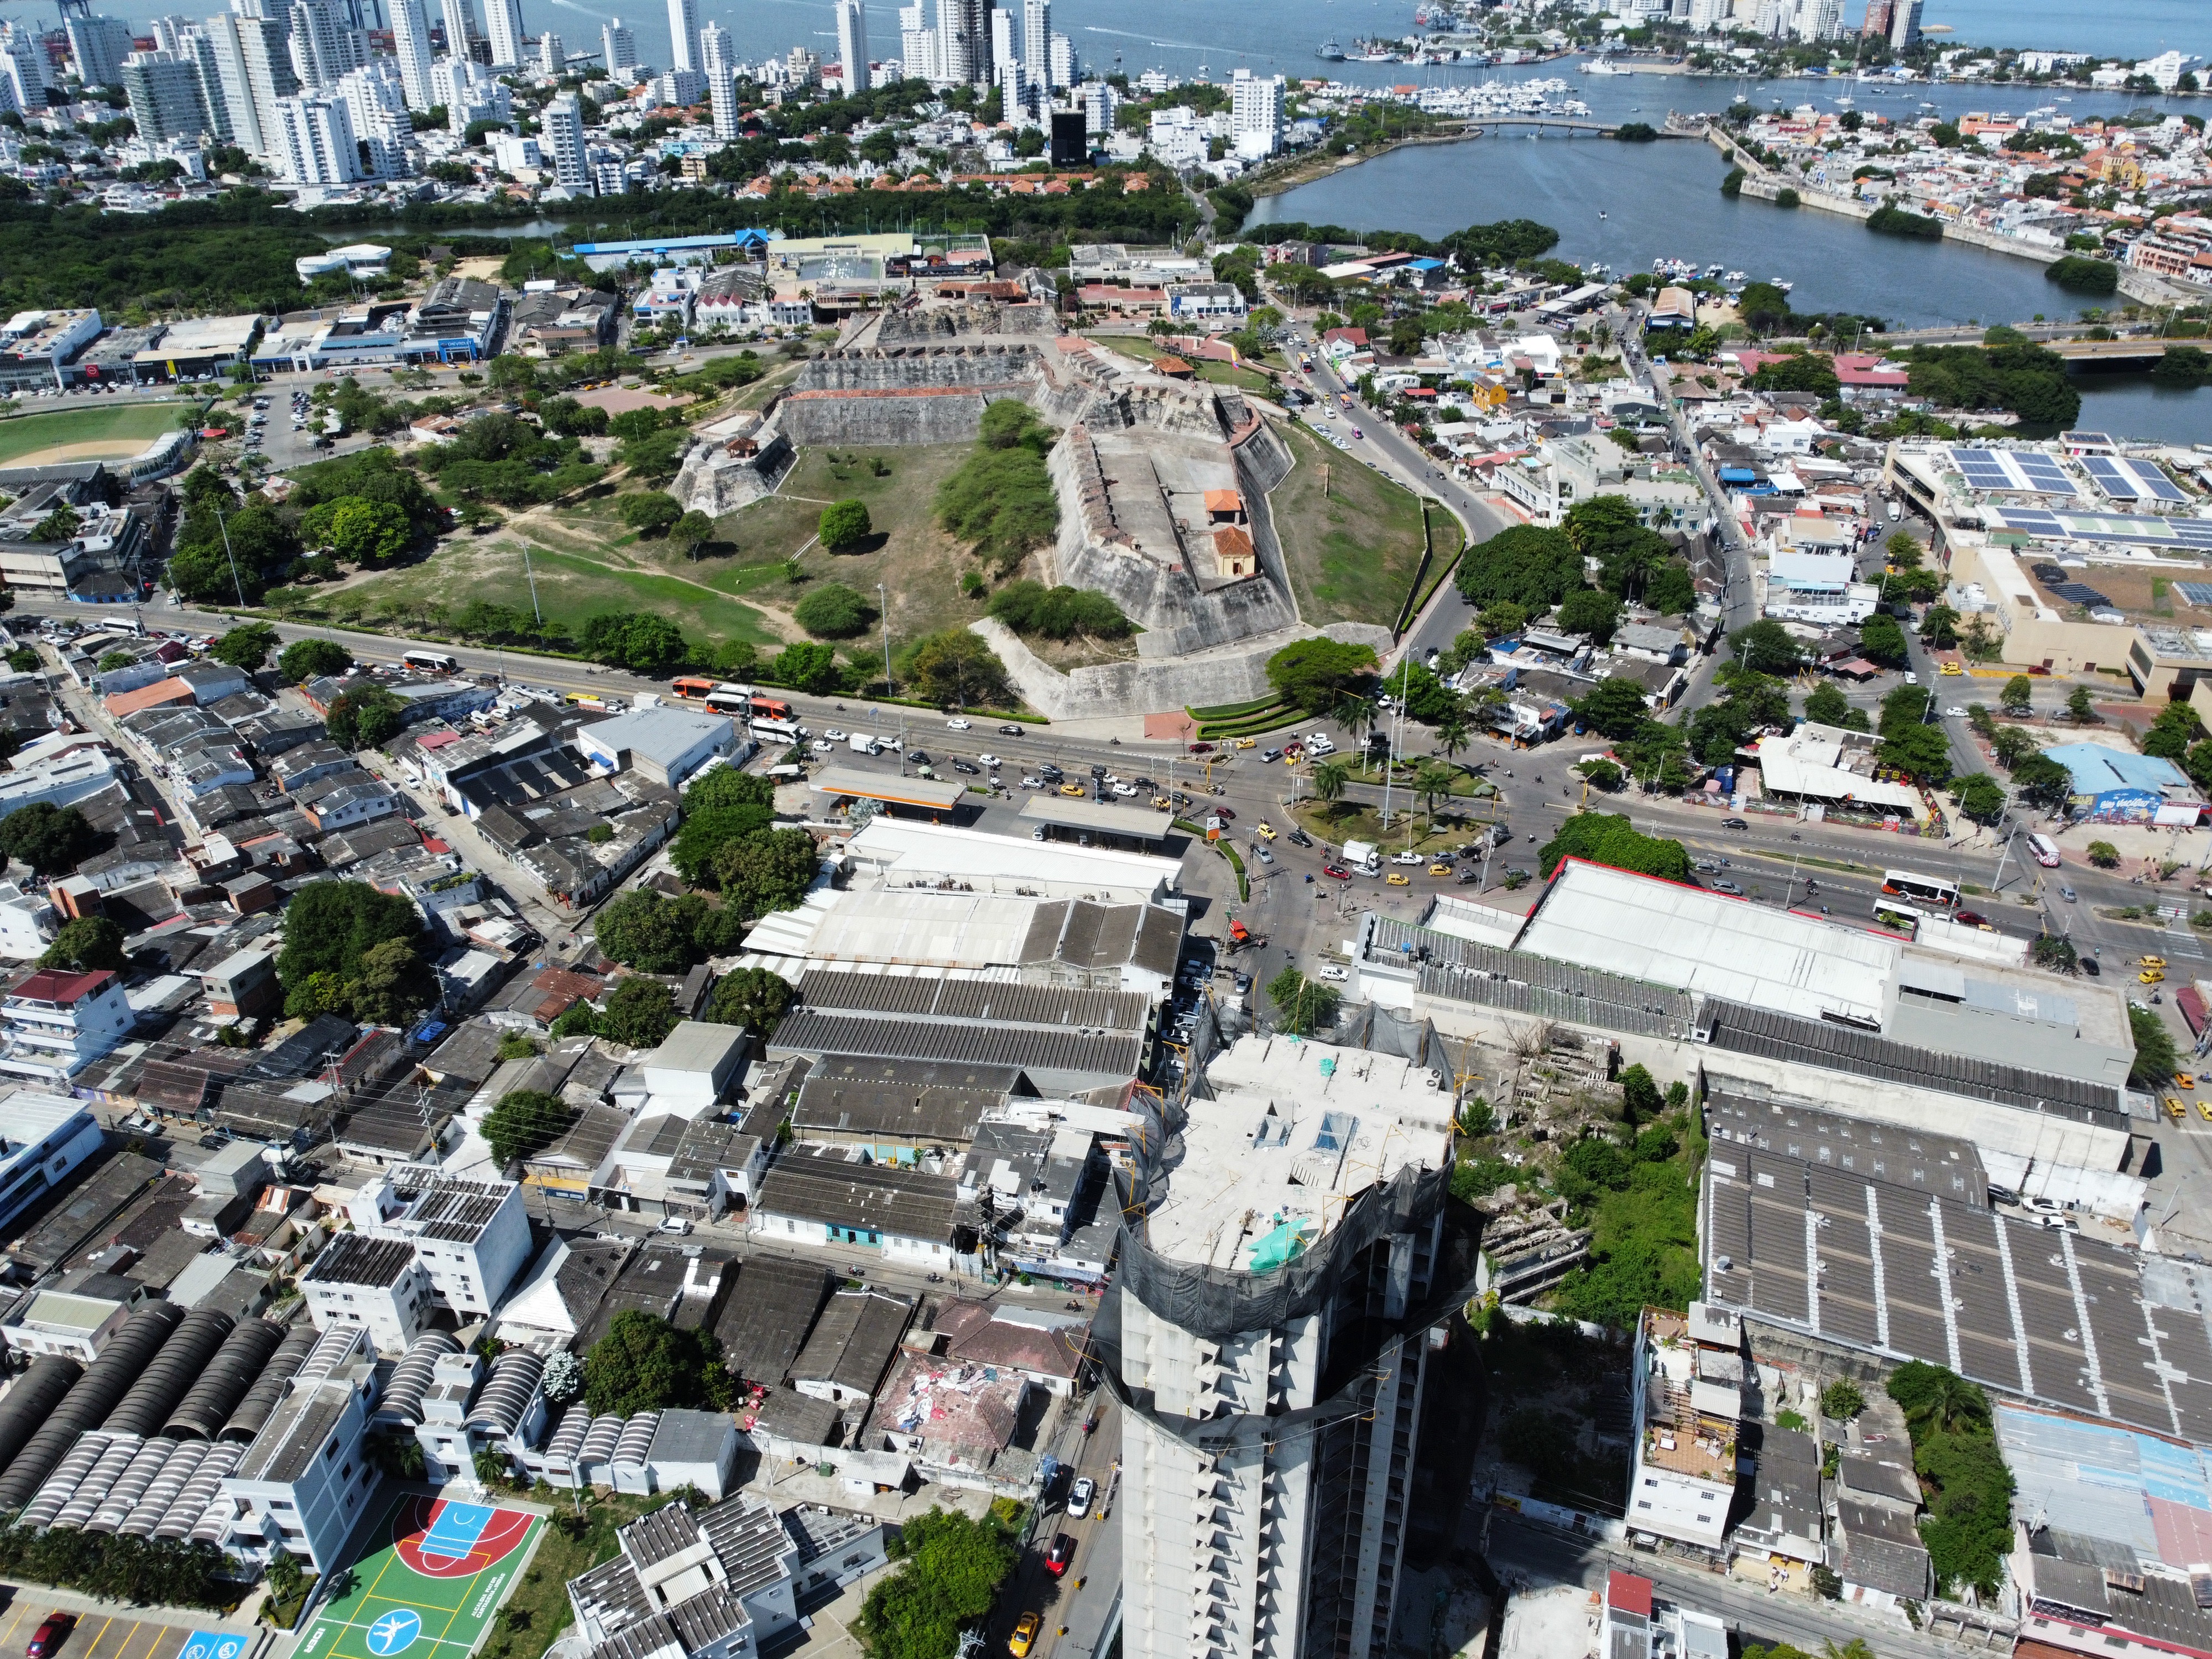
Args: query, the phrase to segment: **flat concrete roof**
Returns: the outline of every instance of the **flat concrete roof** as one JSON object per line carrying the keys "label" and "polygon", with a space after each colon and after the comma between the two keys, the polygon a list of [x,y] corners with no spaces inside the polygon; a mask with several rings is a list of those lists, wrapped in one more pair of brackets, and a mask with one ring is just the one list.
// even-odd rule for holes
{"label": "flat concrete roof", "polygon": [[1159,840],[1170,833],[1172,827],[1171,814],[1148,807],[1109,804],[1089,799],[1078,799],[1053,793],[1034,795],[1024,804],[1020,815],[1025,820],[1073,829],[1148,840]]}
{"label": "flat concrete roof", "polygon": [[834,767],[825,769],[809,782],[811,789],[822,793],[945,811],[953,808],[966,793],[966,786],[959,781],[904,777]]}

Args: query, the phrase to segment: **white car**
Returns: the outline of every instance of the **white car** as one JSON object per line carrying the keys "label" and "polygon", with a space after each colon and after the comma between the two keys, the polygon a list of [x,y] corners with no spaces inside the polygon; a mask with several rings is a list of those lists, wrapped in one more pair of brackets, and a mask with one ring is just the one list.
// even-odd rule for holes
{"label": "white car", "polygon": [[1427,860],[1425,855],[1408,850],[1394,855],[1391,861],[1395,864],[1403,866],[1413,866],[1425,864]]}
{"label": "white car", "polygon": [[657,1231],[677,1235],[689,1235],[692,1231],[692,1223],[685,1218],[672,1215],[665,1217],[658,1224]]}
{"label": "white car", "polygon": [[831,743],[844,742],[848,735],[842,730],[833,726],[825,730],[823,736],[826,740]]}
{"label": "white car", "polygon": [[1138,792],[1133,786],[1127,783],[1119,783],[1112,786],[1112,792],[1115,796],[1122,798],[1133,798]]}
{"label": "white car", "polygon": [[978,754],[977,759],[980,763],[987,768],[996,769],[1002,765],[1001,758],[989,753]]}
{"label": "white car", "polygon": [[1966,718],[1968,711],[1963,707],[1954,706],[1946,708],[1943,712],[1946,718]]}
{"label": "white car", "polygon": [[1030,789],[1038,789],[1044,787],[1042,780],[1039,777],[1032,775],[1024,777],[1021,781],[1021,787]]}
{"label": "white car", "polygon": [[1085,1476],[1077,1480],[1071,1488],[1065,1511],[1071,1519],[1083,1519],[1088,1515],[1097,1492],[1097,1485],[1092,1478]]}
{"label": "white car", "polygon": [[831,752],[836,746],[826,738],[817,738],[811,741],[810,747],[813,752],[826,754]]}
{"label": "white car", "polygon": [[971,729],[971,722],[963,718],[955,718],[946,720],[947,728],[951,730],[962,731]]}
{"label": "white car", "polygon": [[1348,981],[1348,971],[1345,967],[1333,964],[1322,967],[1316,974],[1316,979],[1325,982],[1345,982]]}

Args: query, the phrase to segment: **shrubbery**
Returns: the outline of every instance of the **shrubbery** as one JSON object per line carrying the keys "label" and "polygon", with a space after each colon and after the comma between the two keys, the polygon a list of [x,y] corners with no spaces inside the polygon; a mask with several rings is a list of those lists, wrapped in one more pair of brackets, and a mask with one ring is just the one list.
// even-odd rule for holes
{"label": "shrubbery", "polygon": [[1132,623],[1110,598],[1101,592],[1062,586],[1048,588],[1038,581],[1025,580],[1009,584],[993,597],[988,612],[1018,634],[1063,641],[1078,634],[1104,639],[1126,637],[1132,630]]}
{"label": "shrubbery", "polygon": [[939,486],[935,505],[939,520],[949,532],[969,544],[975,555],[1002,573],[1012,570],[1031,550],[1049,542],[1058,530],[1059,507],[1043,459],[1058,435],[1024,404],[1012,398],[993,404],[985,410],[975,453]]}
{"label": "shrubbery", "polygon": [[1914,1467],[1927,1492],[1928,1511],[1918,1523],[1941,1594],[1952,1595],[1971,1585],[1985,1598],[1995,1596],[2002,1583],[2004,1561],[2014,1541],[2010,1510],[2014,1484],[1995,1440],[1989,1401],[1982,1388],[1942,1367],[1914,1360],[1900,1367],[1887,1378],[1887,1392],[1905,1413],[1913,1446]]}

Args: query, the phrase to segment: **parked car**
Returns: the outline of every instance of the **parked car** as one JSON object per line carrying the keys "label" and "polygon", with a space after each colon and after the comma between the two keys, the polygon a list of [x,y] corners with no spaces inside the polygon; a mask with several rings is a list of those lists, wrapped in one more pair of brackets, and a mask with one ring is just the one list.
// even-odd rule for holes
{"label": "parked car", "polygon": [[1031,1610],[1023,1614],[1010,1639],[1009,1650],[1015,1659],[1027,1659],[1032,1651],[1042,1625],[1041,1614]]}
{"label": "parked car", "polygon": [[1088,1516],[1097,1492],[1096,1481],[1091,1477],[1084,1476],[1076,1480],[1070,1490],[1066,1512],[1073,1519],[1082,1519]]}
{"label": "parked car", "polygon": [[1713,881],[1711,884],[1712,890],[1734,896],[1741,896],[1743,893],[1742,888],[1733,881],[1723,879]]}
{"label": "parked car", "polygon": [[1063,1533],[1055,1535],[1044,1554],[1043,1564],[1048,1573],[1055,1577],[1064,1577],[1076,1551],[1077,1540],[1073,1535]]}
{"label": "parked car", "polygon": [[1409,850],[1393,855],[1391,863],[1406,866],[1417,866],[1425,862],[1425,856]]}
{"label": "parked car", "polygon": [[1348,979],[1348,970],[1345,967],[1335,964],[1329,964],[1320,968],[1316,977],[1322,981],[1335,983],[1346,982]]}
{"label": "parked car", "polygon": [[1722,821],[1722,828],[1735,830],[1747,830],[1749,827],[1747,822],[1741,817],[1731,817]]}
{"label": "parked car", "polygon": [[58,1648],[76,1621],[75,1614],[54,1610],[37,1627],[26,1647],[27,1659],[48,1659]]}
{"label": "parked car", "polygon": [[908,757],[918,765],[929,765],[933,763],[932,758],[925,750],[916,749],[909,751]]}

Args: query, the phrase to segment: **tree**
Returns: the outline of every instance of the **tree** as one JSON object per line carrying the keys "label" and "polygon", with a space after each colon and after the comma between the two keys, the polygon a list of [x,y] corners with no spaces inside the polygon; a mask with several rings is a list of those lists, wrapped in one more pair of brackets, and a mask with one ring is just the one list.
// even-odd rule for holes
{"label": "tree", "polygon": [[1547,611],[1583,585],[1583,555],[1565,531],[1517,525],[1464,552],[1455,580],[1462,596],[1479,609],[1505,602],[1519,606],[1528,615]]}
{"label": "tree", "polygon": [[128,966],[122,930],[106,916],[95,915],[75,918],[60,926],[52,942],[37,961],[40,967],[67,969],[82,972],[104,969],[121,972]]}
{"label": "tree", "polygon": [[1663,1105],[1663,1097],[1648,1069],[1639,1062],[1624,1069],[1618,1079],[1623,1091],[1624,1121],[1632,1126],[1658,1117]]}
{"label": "tree", "polygon": [[217,661],[250,673],[263,667],[270,651],[279,643],[276,628],[264,623],[252,623],[231,629],[205,653]]}
{"label": "tree", "polygon": [[2036,964],[2053,971],[2071,974],[2077,971],[2079,959],[2077,952],[2069,939],[2062,936],[2045,934],[2038,937],[2031,945],[2031,956]]}
{"label": "tree", "polygon": [[1914,722],[1878,739],[1875,750],[1881,763],[1930,788],[1942,787],[1951,777],[1951,759],[1948,744],[1942,730],[1938,726]]}
{"label": "tree", "polygon": [[981,1519],[935,1507],[904,1523],[895,1552],[902,1558],[899,1570],[880,1579],[867,1594],[857,1625],[870,1659],[941,1659],[958,1649],[963,1631],[988,1617],[1018,1559],[1018,1547],[994,1514]]}
{"label": "tree", "polygon": [[409,547],[413,532],[407,512],[393,502],[356,498],[343,499],[316,512],[327,511],[327,542],[339,558],[359,564],[381,564],[400,557]]}
{"label": "tree", "polygon": [[2148,1007],[2130,1001],[2128,1007],[2129,1022],[2136,1051],[2129,1075],[2129,1083],[2141,1089],[2163,1085],[2177,1070],[2177,1050],[2170,1031],[2158,1014]]}
{"label": "tree", "polygon": [[988,613],[1019,634],[1064,641],[1079,634],[1103,639],[1127,637],[1133,630],[1131,622],[1105,593],[1062,586],[1048,588],[1038,580],[1021,580],[1008,584],[991,597]]}
{"label": "tree", "polygon": [[773,911],[796,908],[811,887],[819,867],[819,857],[811,836],[801,829],[775,830],[724,847],[717,857],[717,874],[726,905],[750,921]]}
{"label": "tree", "polygon": [[865,632],[875,618],[875,609],[856,591],[845,584],[831,581],[811,589],[793,609],[793,617],[806,632],[820,639],[848,639]]}
{"label": "tree", "polygon": [[1278,696],[1310,715],[1322,715],[1334,709],[1340,699],[1373,675],[1378,664],[1374,650],[1366,645],[1342,644],[1322,636],[1296,642],[1269,657],[1265,671],[1269,684]]}
{"label": "tree", "polygon": [[1584,811],[1567,817],[1539,854],[1540,873],[1548,880],[1564,860],[1570,857],[1679,882],[1686,882],[1692,874],[1688,854],[1680,842],[1644,836],[1635,830],[1626,816]]}
{"label": "tree", "polygon": [[684,821],[672,848],[672,861],[685,882],[694,887],[714,887],[717,883],[716,861],[724,846],[759,835],[773,825],[773,812],[766,805],[749,804],[696,807],[687,799]]}
{"label": "tree", "polygon": [[2203,727],[2187,703],[2172,702],[2154,717],[2141,742],[2142,752],[2147,756],[2182,761],[2191,746],[2203,735]]}
{"label": "tree", "polygon": [[2085,725],[2097,721],[2099,718],[2094,709],[2092,694],[2087,687],[2076,685],[2069,694],[2066,706],[2069,719],[2077,726]]}
{"label": "tree", "polygon": [[1571,707],[1577,720],[1615,741],[1632,737],[1649,716],[1644,691],[1638,682],[1624,678],[1610,678],[1600,682]]}
{"label": "tree", "polygon": [[848,498],[825,507],[819,516],[817,530],[823,550],[833,554],[860,551],[873,533],[867,506],[860,500]]}
{"label": "tree", "polygon": [[1607,642],[1619,621],[1620,604],[1611,594],[1595,589],[1580,589],[1568,595],[1558,609],[1558,625],[1563,634],[1588,634],[1598,646]]}
{"label": "tree", "polygon": [[1751,672],[1765,675],[1786,675],[1795,672],[1803,654],[1798,644],[1780,623],[1768,619],[1756,622],[1730,635],[1729,642],[1729,661]]}
{"label": "tree", "polygon": [[714,520],[704,513],[693,510],[685,512],[670,528],[669,538],[683,549],[688,558],[696,559],[698,549],[714,537]]}
{"label": "tree", "polygon": [[1333,810],[1344,796],[1349,780],[1349,769],[1346,763],[1334,760],[1328,760],[1314,768],[1309,781],[1316,797]]}
{"label": "tree", "polygon": [[1999,699],[2001,706],[2007,714],[2014,716],[2026,716],[2032,708],[2033,690],[2032,679],[2024,673],[2010,677],[2001,691]]}
{"label": "tree", "polygon": [[1948,649],[1956,645],[1960,638],[1961,618],[1959,612],[1948,605],[1932,605],[1923,617],[1918,631],[1923,643],[1931,649]]}
{"label": "tree", "polygon": [[404,1025],[425,1006],[434,986],[423,974],[414,942],[393,938],[370,948],[362,955],[360,976],[348,988],[355,1017],[368,1023],[386,1025]]}
{"label": "tree", "polygon": [[647,538],[669,531],[683,516],[684,509],[671,495],[655,490],[625,495],[619,499],[618,510],[623,521]]}
{"label": "tree", "polygon": [[598,1034],[631,1048],[646,1049],[657,1047],[679,1023],[669,987],[655,979],[640,975],[624,977],[609,994],[597,1020]]}
{"label": "tree", "polygon": [[332,641],[313,638],[300,640],[285,647],[277,659],[278,672],[293,684],[303,684],[314,678],[342,677],[352,665],[352,659],[346,648]]}
{"label": "tree", "polygon": [[780,975],[763,969],[743,969],[725,975],[714,984],[710,1018],[714,1022],[744,1027],[764,1041],[771,1035],[794,998],[794,988]]}
{"label": "tree", "polygon": [[952,629],[923,637],[906,655],[902,677],[922,699],[941,707],[1006,707],[1016,700],[1003,663],[981,637],[964,629]]}
{"label": "tree", "polygon": [[1897,667],[1908,660],[1908,646],[1904,632],[1894,618],[1885,615],[1877,614],[1868,617],[1861,628],[1860,646],[1862,653],[1871,660],[1886,667]]}
{"label": "tree", "polygon": [[1499,601],[1486,606],[1478,617],[1478,628],[1485,641],[1504,638],[1517,634],[1527,626],[1528,613],[1522,605],[1509,601]]}
{"label": "tree", "polygon": [[2094,840],[2088,843],[2085,850],[2089,862],[2096,867],[2107,869],[2118,867],[2121,857],[2116,847],[2108,841]]}
{"label": "tree", "polygon": [[[698,959],[693,939],[702,902],[696,898],[670,900],[651,888],[636,888],[621,894],[604,907],[593,921],[594,937],[602,952],[611,960],[650,974],[683,974]],[[723,811],[760,810],[736,808]]]}
{"label": "tree", "polygon": [[74,806],[58,808],[48,803],[38,802],[18,808],[0,819],[0,849],[10,859],[27,864],[38,876],[67,873],[98,844],[98,836],[82,813]]}
{"label": "tree", "polygon": [[1833,727],[1844,728],[1855,713],[1859,713],[1863,727],[1865,718],[1863,714],[1854,709],[1841,690],[1832,682],[1824,681],[1806,696],[1803,717],[1811,723]]}
{"label": "tree", "polygon": [[362,978],[364,961],[372,951],[388,941],[404,941],[412,951],[422,937],[422,925],[410,900],[385,893],[363,882],[327,879],[304,885],[294,894],[284,913],[283,946],[276,963],[279,981],[289,989],[317,972],[333,973],[342,984]]}
{"label": "tree", "polygon": [[1822,1389],[1819,1400],[1819,1407],[1822,1415],[1832,1419],[1844,1420],[1857,1417],[1864,1410],[1866,1402],[1863,1393],[1855,1382],[1842,1377]]}
{"label": "tree", "polygon": [[1951,786],[1951,792],[1962,813],[1970,819],[1986,824],[1995,823],[2005,809],[2006,797],[2003,788],[1985,774],[1975,773],[1954,780]]}
{"label": "tree", "polygon": [[1449,797],[1454,779],[1451,769],[1438,762],[1429,760],[1421,763],[1417,768],[1411,786],[1413,793],[1421,798],[1432,827],[1434,823],[1435,802],[1438,797]]}
{"label": "tree", "polygon": [[631,1415],[678,1408],[727,1411],[736,1401],[736,1382],[722,1363],[720,1340],[709,1332],[681,1328],[650,1313],[629,1309],[614,1316],[605,1335],[593,1344],[583,1359],[584,1399],[593,1414]]}
{"label": "tree", "polygon": [[527,1090],[507,1092],[483,1119],[483,1136],[499,1168],[503,1171],[560,1138],[575,1121],[580,1113],[556,1095]]}
{"label": "tree", "polygon": [[380,747],[403,730],[409,706],[392,693],[377,685],[342,693],[330,703],[326,717],[326,732],[331,740],[349,750]]}
{"label": "tree", "polygon": [[601,612],[586,620],[577,642],[585,653],[605,665],[627,669],[641,674],[659,675],[685,665],[697,654],[675,623],[657,614]]}
{"label": "tree", "polygon": [[1307,978],[1292,967],[1285,966],[1267,986],[1267,995],[1278,1011],[1278,1027],[1285,1032],[1302,1036],[1334,1025],[1339,1006],[1339,996],[1330,986]]}

